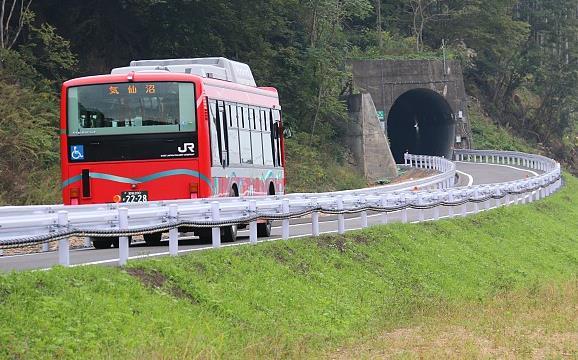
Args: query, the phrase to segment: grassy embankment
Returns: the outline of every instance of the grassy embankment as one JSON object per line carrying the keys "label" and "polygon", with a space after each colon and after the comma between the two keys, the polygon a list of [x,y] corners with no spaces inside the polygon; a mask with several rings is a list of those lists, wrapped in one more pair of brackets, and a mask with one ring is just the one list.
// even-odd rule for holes
{"label": "grassy embankment", "polygon": [[[422,325],[444,313],[457,314],[455,320],[448,319],[446,325],[477,313],[480,333],[501,325],[494,318],[495,296],[511,299],[509,307],[518,311],[529,303],[522,294],[542,294],[543,285],[563,290],[552,299],[560,299],[566,289],[575,288],[578,274],[578,185],[578,179],[569,176],[566,188],[554,196],[534,204],[502,209],[467,218],[413,225],[394,224],[338,236],[270,243],[211,251],[170,258],[133,262],[128,269],[90,267],[0,275],[0,358],[117,357],[129,358],[174,357],[280,358],[317,355],[340,346],[379,336],[385,331]],[[559,333],[575,334],[578,330],[575,319],[558,318],[544,324],[542,341]],[[511,349],[518,355],[527,355],[533,345],[522,331],[523,346],[514,341]],[[562,351],[577,355],[577,343],[569,342]],[[574,296],[566,306],[575,309],[578,303]],[[552,302],[550,297],[539,295],[536,301]]]}

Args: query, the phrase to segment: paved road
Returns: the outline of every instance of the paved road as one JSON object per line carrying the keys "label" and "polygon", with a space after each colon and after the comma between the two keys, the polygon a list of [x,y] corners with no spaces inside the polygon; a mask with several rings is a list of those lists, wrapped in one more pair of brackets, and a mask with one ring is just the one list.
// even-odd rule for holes
{"label": "paved road", "polygon": [[[465,163],[457,163],[459,174],[458,186],[495,183],[514,180],[537,174],[534,171],[517,167],[501,165]],[[58,263],[57,253],[53,252],[35,254],[0,257],[0,271],[5,271],[29,269],[41,269],[50,268]],[[116,265],[118,261],[118,249],[111,248],[105,250],[83,249],[71,251],[70,261],[72,265],[87,264],[95,264]],[[147,246],[143,243],[133,243],[129,249],[129,259],[136,259],[157,256],[168,255],[168,240],[159,246]],[[290,220],[290,233],[292,238],[302,237],[311,234],[311,225],[308,218]],[[206,249],[212,245],[200,243],[194,236],[182,236],[179,241],[179,253],[184,253]],[[388,222],[399,222],[402,218],[401,212],[387,214],[368,214],[368,225],[373,225]],[[327,233],[337,232],[337,216],[320,216],[320,233]],[[475,212],[474,203],[466,206],[452,209],[440,208],[438,213],[442,218],[454,215]],[[422,213],[416,210],[408,210],[408,221],[413,222],[423,219],[433,219],[435,210],[429,210]],[[346,229],[351,230],[361,228],[361,221],[358,215],[354,214],[346,217],[345,223]],[[236,246],[248,243],[249,235],[247,230],[240,230],[238,241],[232,244],[223,244],[223,246]],[[273,223],[272,236],[267,239],[259,239],[260,241],[277,240],[281,238],[281,231],[280,222]],[[498,205],[492,200],[486,203],[478,205],[481,210]]]}

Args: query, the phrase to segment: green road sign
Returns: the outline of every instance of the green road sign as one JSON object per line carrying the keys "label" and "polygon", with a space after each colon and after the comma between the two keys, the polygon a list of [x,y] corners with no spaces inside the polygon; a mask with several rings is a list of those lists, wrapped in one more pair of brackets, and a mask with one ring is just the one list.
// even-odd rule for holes
{"label": "green road sign", "polygon": [[378,112],[377,110],[377,114],[378,120],[383,121],[385,120],[385,114],[383,110],[379,110]]}

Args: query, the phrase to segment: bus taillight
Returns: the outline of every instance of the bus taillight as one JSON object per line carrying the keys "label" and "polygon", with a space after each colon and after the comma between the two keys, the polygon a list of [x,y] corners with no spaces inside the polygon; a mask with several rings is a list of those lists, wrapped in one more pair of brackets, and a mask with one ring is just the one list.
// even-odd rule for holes
{"label": "bus taillight", "polygon": [[79,204],[80,190],[79,188],[71,188],[70,191],[70,199],[71,205],[77,205]]}
{"label": "bus taillight", "polygon": [[196,182],[191,182],[189,185],[190,198],[192,199],[196,199],[198,196],[198,183]]}

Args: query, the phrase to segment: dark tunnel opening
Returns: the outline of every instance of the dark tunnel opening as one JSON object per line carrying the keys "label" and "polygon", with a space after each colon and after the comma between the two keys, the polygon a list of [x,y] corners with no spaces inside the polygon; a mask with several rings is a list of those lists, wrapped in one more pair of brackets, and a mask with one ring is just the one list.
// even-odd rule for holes
{"label": "dark tunnel opening", "polygon": [[402,94],[394,103],[389,113],[387,121],[387,132],[392,153],[397,163],[404,163],[403,155],[407,151],[413,154],[444,156],[449,157],[454,142],[455,122],[451,107],[443,97],[434,91],[427,89],[415,89]]}

